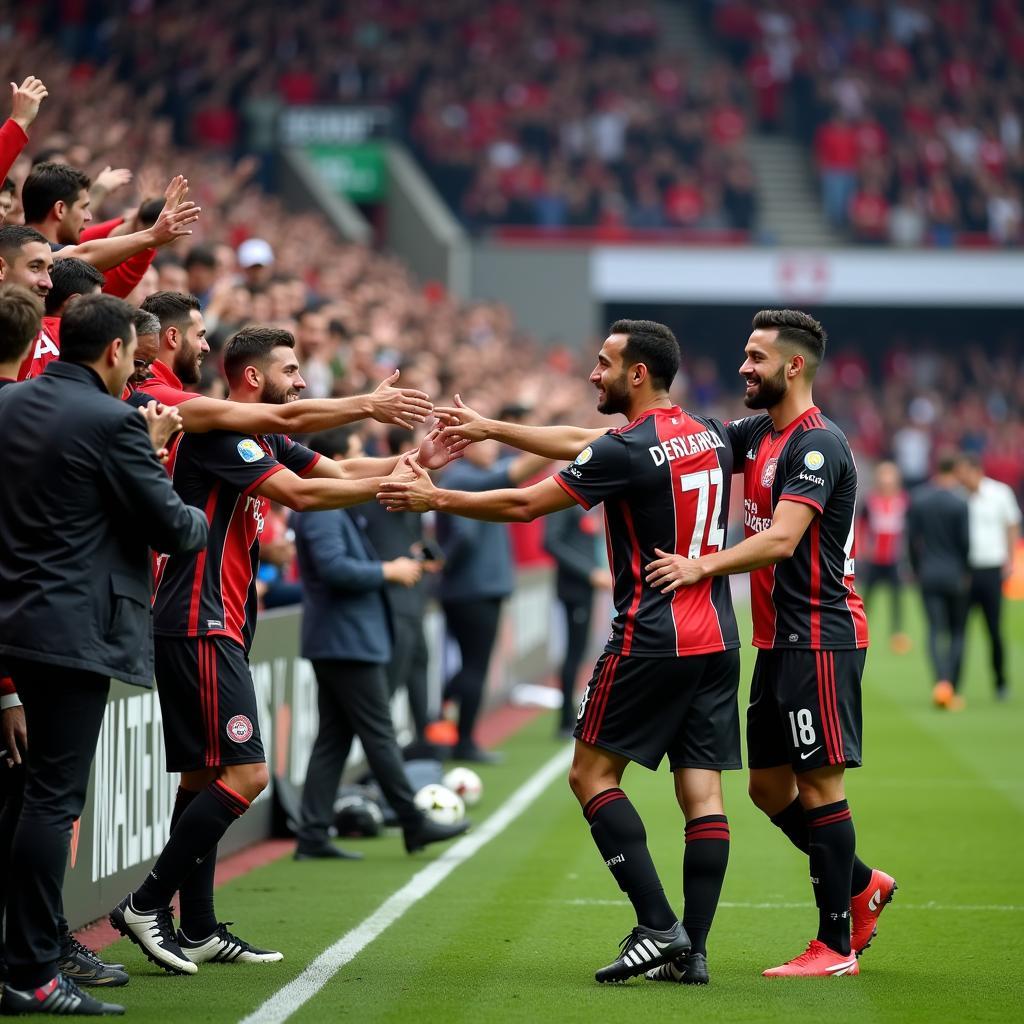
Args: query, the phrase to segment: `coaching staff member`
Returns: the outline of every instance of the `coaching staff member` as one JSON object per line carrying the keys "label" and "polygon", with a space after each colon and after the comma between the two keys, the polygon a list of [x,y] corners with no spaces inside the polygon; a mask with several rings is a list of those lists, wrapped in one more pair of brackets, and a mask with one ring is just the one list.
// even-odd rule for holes
{"label": "coaching staff member", "polygon": [[62,320],[62,353],[40,377],[0,392],[0,478],[18,483],[7,489],[0,507],[0,655],[9,666],[24,707],[28,734],[24,802],[11,853],[12,884],[7,914],[7,955],[10,973],[2,1004],[4,1013],[38,1012],[68,1014],[121,1013],[122,1008],[90,999],[55,968],[60,953],[57,918],[72,822],[80,816],[111,677],[148,687],[153,678],[149,549],[173,552],[196,551],[205,545],[207,529],[202,513],[183,504],[154,453],[143,415],[118,399],[133,368],[136,343],[131,306],[112,296],[96,295],[78,299]]}

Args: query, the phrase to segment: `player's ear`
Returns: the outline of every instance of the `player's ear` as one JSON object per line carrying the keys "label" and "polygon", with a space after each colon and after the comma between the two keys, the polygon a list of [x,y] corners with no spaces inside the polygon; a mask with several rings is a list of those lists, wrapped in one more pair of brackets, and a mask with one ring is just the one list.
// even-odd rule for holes
{"label": "player's ear", "polygon": [[798,353],[793,356],[789,366],[787,369],[787,377],[795,377],[804,367],[806,363],[805,357]]}
{"label": "player's ear", "polygon": [[249,365],[244,369],[244,379],[249,386],[255,390],[260,389],[260,377],[258,369],[254,366]]}

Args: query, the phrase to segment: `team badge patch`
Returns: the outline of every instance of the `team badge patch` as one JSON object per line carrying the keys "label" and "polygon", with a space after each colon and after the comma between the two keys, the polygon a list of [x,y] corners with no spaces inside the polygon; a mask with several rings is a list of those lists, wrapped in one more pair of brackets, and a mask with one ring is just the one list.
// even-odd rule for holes
{"label": "team badge patch", "polygon": [[777,462],[777,458],[768,461],[763,470],[761,481],[761,485],[766,488],[771,487],[776,474]]}
{"label": "team badge patch", "polygon": [[240,441],[237,446],[237,450],[241,458],[247,463],[253,463],[264,458],[266,453],[264,451],[256,441],[250,438],[247,438]]}
{"label": "team badge patch", "polygon": [[819,469],[824,465],[825,459],[822,453],[816,450],[813,450],[806,453],[804,457],[804,464],[808,469],[813,471]]}
{"label": "team badge patch", "polygon": [[581,466],[589,462],[593,454],[592,447],[588,446],[581,452],[579,454],[574,461],[576,465]]}
{"label": "team badge patch", "polygon": [[247,742],[253,735],[253,727],[251,722],[245,715],[236,715],[229,720],[226,727],[228,738],[234,742],[239,744]]}

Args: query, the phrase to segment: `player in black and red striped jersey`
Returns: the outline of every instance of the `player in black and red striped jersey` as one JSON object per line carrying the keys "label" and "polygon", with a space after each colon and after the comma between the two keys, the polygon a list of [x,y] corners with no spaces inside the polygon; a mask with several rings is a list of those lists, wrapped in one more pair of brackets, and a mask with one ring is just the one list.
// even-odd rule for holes
{"label": "player in black and red striped jersey", "polygon": [[687,560],[674,556],[653,561],[647,581],[668,593],[735,573],[750,572],[755,647],[759,648],[751,690],[747,735],[751,798],[808,858],[820,918],[817,938],[794,960],[765,972],[765,976],[837,976],[858,974],[858,957],[874,935],[877,918],[896,887],[892,877],[867,867],[856,857],[854,828],[844,789],[844,770],[861,764],[861,681],[869,635],[862,603],[853,585],[857,471],[846,437],[813,403],[812,383],[825,350],[826,334],[818,322],[803,312],[766,310],[756,314],[740,372],[746,381],[745,405],[767,412],[730,423],[727,429],[737,466],[744,472],[745,540],[732,549]]}
{"label": "player in black and red striped jersey", "polygon": [[[259,534],[270,499],[297,510],[346,507],[372,498],[385,477],[397,468],[398,458],[350,460],[344,463],[326,460],[282,435],[252,435],[217,430],[181,435],[174,454],[172,476],[176,492],[189,504],[204,509],[209,526],[209,544],[198,558],[172,556],[161,561],[154,604],[155,672],[161,705],[168,770],[182,773],[168,841],[147,879],[112,911],[111,922],[154,962],[173,973],[195,973],[197,964],[206,962],[249,963],[281,960],[279,951],[258,949],[229,932],[214,915],[213,882],[218,840],[267,785],[268,775],[248,657],[255,624]],[[296,399],[303,387],[291,333],[274,328],[245,328],[225,346],[224,369],[232,392],[228,403],[282,405]],[[421,444],[420,454],[436,469],[458,454],[459,445]],[[175,935],[170,907],[171,896],[181,890],[182,926]]]}
{"label": "player in black and red striped jersey", "polygon": [[[380,494],[387,507],[443,511],[491,521],[524,521],[578,504],[586,509],[604,503],[616,613],[610,637],[579,707],[570,782],[604,860],[637,912],[637,925],[614,962],[596,973],[597,981],[617,981],[649,971],[691,984],[707,984],[706,939],[719,898],[728,858],[729,830],[721,792],[721,770],[741,768],[737,703],[739,638],[726,579],[665,596],[645,583],[643,566],[667,551],[694,558],[724,548],[733,457],[722,422],[689,414],[673,404],[668,392],[679,366],[679,346],[668,327],[649,321],[622,320],[613,324],[589,379],[598,389],[598,412],[625,415],[627,425],[608,431],[563,427],[532,427],[484,419],[462,405],[436,411],[451,422],[447,437],[477,441],[491,438],[552,459],[574,459],[560,474],[528,488],[472,493],[437,490],[421,470],[415,483],[387,480]],[[666,754],[675,777],[676,795],[685,817],[684,913],[681,925],[666,898],[648,850],[643,822],[619,785],[630,761],[655,770]]]}

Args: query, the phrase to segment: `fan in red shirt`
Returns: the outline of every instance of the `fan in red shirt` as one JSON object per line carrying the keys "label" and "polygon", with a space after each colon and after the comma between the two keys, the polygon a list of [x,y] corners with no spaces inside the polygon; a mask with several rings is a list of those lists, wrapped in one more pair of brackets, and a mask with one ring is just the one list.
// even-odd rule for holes
{"label": "fan in red shirt", "polygon": [[910,649],[910,638],[902,630],[902,601],[903,585],[900,572],[902,557],[905,547],[905,523],[908,501],[898,467],[891,460],[878,463],[875,471],[874,488],[866,497],[861,513],[861,532],[866,558],[864,599],[867,606],[880,583],[891,592],[891,648],[898,653],[904,653]]}

